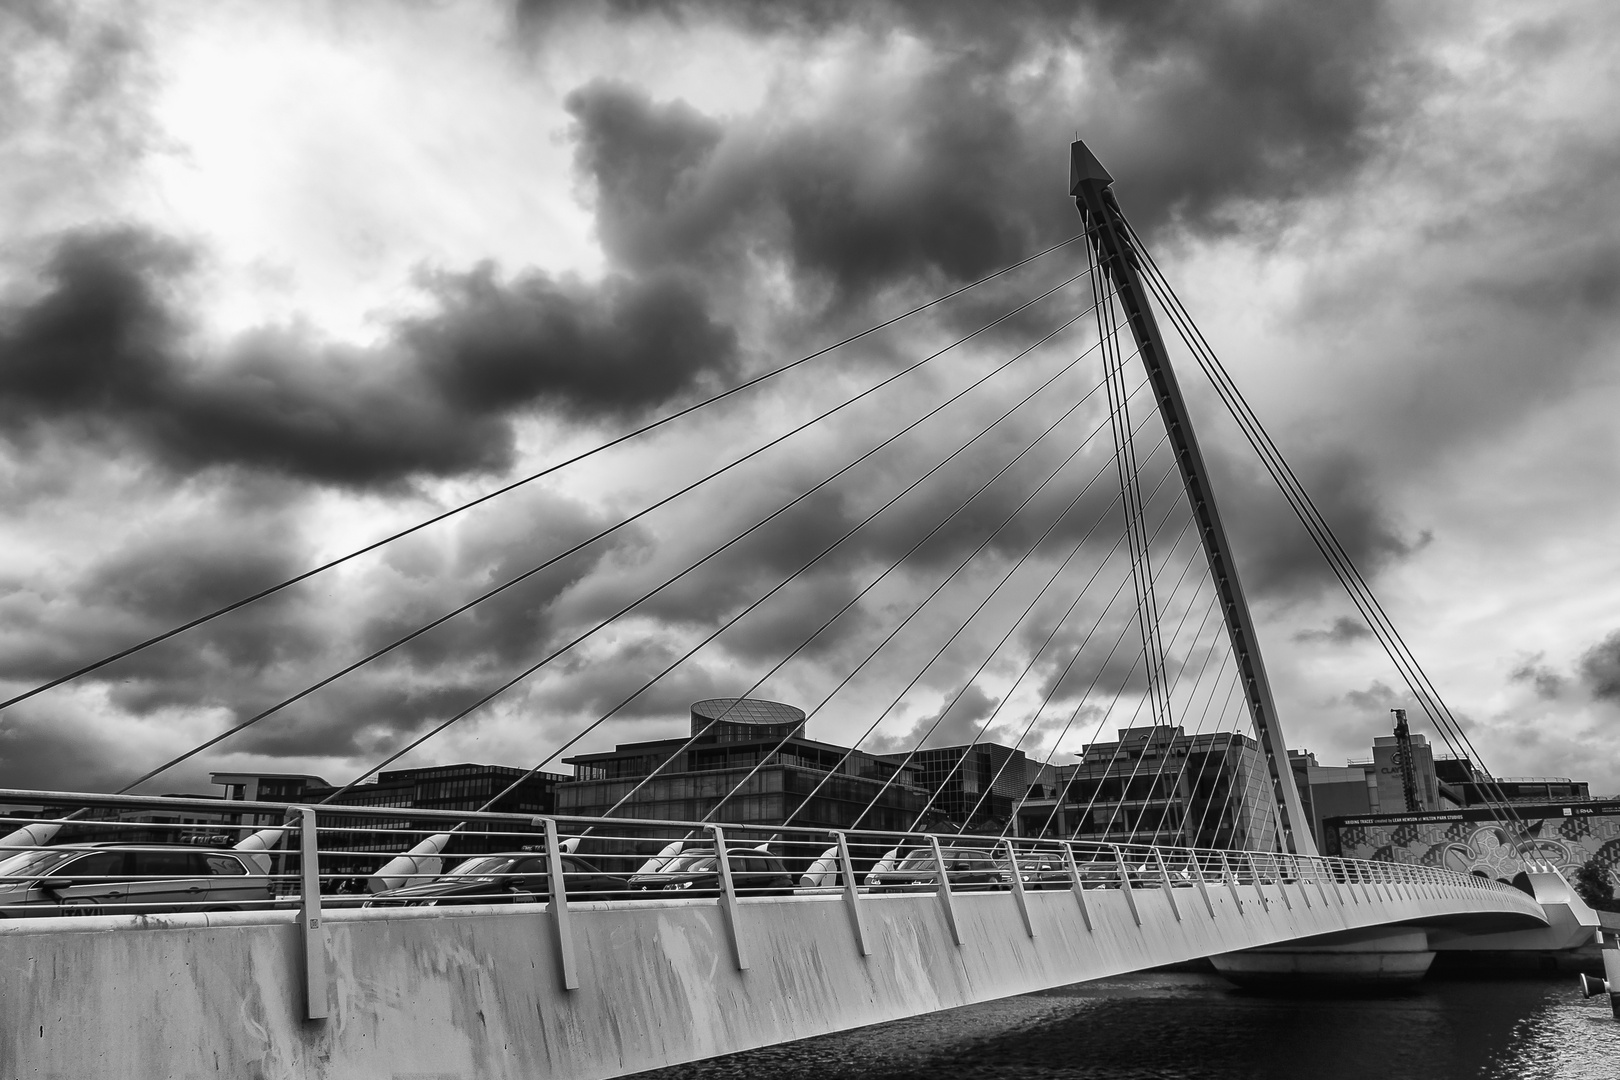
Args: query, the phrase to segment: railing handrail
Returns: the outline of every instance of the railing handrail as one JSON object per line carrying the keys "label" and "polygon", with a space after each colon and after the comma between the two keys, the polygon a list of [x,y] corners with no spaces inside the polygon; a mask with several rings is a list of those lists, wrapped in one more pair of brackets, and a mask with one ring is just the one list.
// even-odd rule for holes
{"label": "railing handrail", "polygon": [[[307,801],[274,802],[205,798],[0,789],[0,804],[57,805],[135,809],[188,809],[227,815],[282,815],[290,833],[298,829],[295,819],[302,808],[312,809],[320,817],[384,819],[414,823],[419,831],[424,823],[479,823],[516,825],[532,831],[551,821],[559,828],[589,830],[606,839],[652,839],[610,835],[612,829],[662,829],[688,832],[692,842],[702,845],[718,824],[735,838],[738,847],[747,846],[751,834],[772,834],[795,844],[819,844],[841,835],[849,842],[865,840],[888,847],[924,846],[936,840],[945,845],[999,852],[1004,844],[1014,853],[1068,850],[1088,855],[1091,863],[1137,863],[1124,869],[1134,870],[1161,859],[1178,867],[1196,867],[1205,881],[1211,880],[1209,866],[1215,857],[1238,855],[1252,877],[1270,881],[1304,878],[1302,867],[1325,871],[1346,882],[1393,883],[1412,880],[1414,872],[1427,881],[1442,881],[1470,887],[1518,891],[1511,885],[1490,878],[1422,864],[1347,859],[1337,856],[1297,856],[1279,852],[1110,841],[1106,839],[1047,837],[1015,837],[877,829],[843,830],[829,827],[577,816],[573,815],[440,810],[426,808],[314,804]],[[162,827],[248,829],[242,822],[108,822],[78,819],[11,818],[0,813],[0,819],[29,824],[157,825]]]}

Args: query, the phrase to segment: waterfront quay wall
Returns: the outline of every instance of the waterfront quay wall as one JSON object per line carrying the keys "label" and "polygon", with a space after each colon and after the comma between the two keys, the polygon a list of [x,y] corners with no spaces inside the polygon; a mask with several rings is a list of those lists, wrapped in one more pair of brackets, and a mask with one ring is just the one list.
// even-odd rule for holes
{"label": "waterfront quay wall", "polygon": [[565,989],[557,924],[545,906],[328,910],[315,963],[326,971],[325,1019],[307,1020],[305,940],[297,911],[11,920],[0,926],[0,1075],[11,1078],[233,1077],[248,1080],[421,1080],[612,1076],[1205,956],[1388,924],[1489,932],[1544,925],[1541,908],[1525,893],[1452,885],[1277,884],[1084,890],[1025,892],[954,893],[948,906],[935,894],[862,896],[853,907],[842,894],[743,899],[730,911],[710,898],[569,906],[567,918],[576,989]]}

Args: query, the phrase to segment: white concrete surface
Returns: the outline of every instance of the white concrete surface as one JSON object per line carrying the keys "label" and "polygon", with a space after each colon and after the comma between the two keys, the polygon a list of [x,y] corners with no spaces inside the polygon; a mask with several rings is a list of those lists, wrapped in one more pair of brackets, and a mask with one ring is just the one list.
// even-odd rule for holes
{"label": "white concrete surface", "polygon": [[1178,919],[1162,888],[1134,891],[1137,920],[1120,890],[1087,889],[1091,931],[1070,891],[1028,892],[1030,937],[1011,893],[955,893],[954,909],[963,944],[954,945],[937,896],[863,896],[859,902],[871,955],[862,957],[841,895],[741,900],[736,929],[751,966],[739,972],[718,904],[703,899],[574,905],[569,914],[580,989],[562,990],[553,922],[544,907],[327,911],[330,1019],[304,1020],[302,946],[296,912],[16,920],[0,926],[0,1077],[15,1078],[231,1077],[252,1080],[605,1077],[1217,953],[1392,923],[1489,932],[1542,925],[1542,909],[1524,893],[1454,887],[1296,885],[1227,887],[1174,889]]}

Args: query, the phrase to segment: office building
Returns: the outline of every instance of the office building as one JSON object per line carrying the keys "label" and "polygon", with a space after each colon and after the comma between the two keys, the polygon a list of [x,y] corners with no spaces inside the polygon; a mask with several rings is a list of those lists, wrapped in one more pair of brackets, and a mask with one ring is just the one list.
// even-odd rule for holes
{"label": "office building", "polygon": [[[566,759],[576,772],[573,781],[557,784],[557,813],[568,816],[633,818],[760,825],[782,824],[791,817],[794,826],[848,828],[859,822],[861,828],[882,831],[909,829],[926,802],[915,768],[903,769],[887,758],[814,740],[807,736],[805,713],[791,705],[754,699],[720,698],[692,704],[690,737],[621,744],[613,750]],[[663,835],[659,829],[643,830],[646,836]]]}
{"label": "office building", "polygon": [[1114,842],[1156,842],[1219,848],[1273,849],[1279,838],[1273,794],[1262,751],[1254,740],[1231,732],[1187,735],[1181,727],[1164,725],[1122,729],[1116,741],[1095,743],[1085,748],[1080,762],[1057,769],[1053,791],[1037,797],[1034,788],[1017,808],[1017,833],[1026,836],[1057,836]]}
{"label": "office building", "polygon": [[998,833],[1009,819],[1017,803],[1024,797],[1041,770],[1022,751],[989,742],[964,745],[922,749],[915,752],[883,755],[888,760],[900,763],[909,759],[909,767],[917,771],[917,781],[929,794],[931,805],[923,825],[929,828],[950,828],[972,833]]}

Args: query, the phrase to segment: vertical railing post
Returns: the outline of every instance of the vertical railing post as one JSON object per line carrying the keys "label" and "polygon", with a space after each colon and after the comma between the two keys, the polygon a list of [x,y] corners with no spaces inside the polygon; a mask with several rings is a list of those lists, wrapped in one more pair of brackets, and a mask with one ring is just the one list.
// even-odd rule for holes
{"label": "vertical railing post", "polygon": [[565,874],[562,861],[559,833],[556,821],[551,818],[542,818],[545,837],[548,878],[548,908],[556,944],[561,982],[565,990],[579,989],[567,896]]}
{"label": "vertical railing post", "polygon": [[1035,938],[1035,932],[1029,911],[1016,847],[1013,840],[1009,838],[1004,841],[1009,860],[1012,892],[1028,937]]}
{"label": "vertical railing post", "polygon": [[1173,891],[1173,884],[1161,850],[1155,845],[1151,850],[1159,868],[1161,881],[1174,916],[1177,922],[1183,921]]}
{"label": "vertical railing post", "polygon": [[304,965],[306,1004],[306,1018],[323,1019],[329,1017],[329,1004],[327,940],[321,909],[317,816],[314,808],[300,807],[300,842],[301,898],[300,923],[304,947]]}
{"label": "vertical railing post", "polygon": [[1268,855],[1268,860],[1272,868],[1272,874],[1286,908],[1292,911],[1292,904],[1287,891],[1287,882],[1286,857],[1275,854]]}
{"label": "vertical railing post", "polygon": [[938,882],[937,892],[954,944],[961,946],[963,941],[955,914],[951,888],[948,878],[947,866],[937,836],[930,834],[928,838],[934,855]]}
{"label": "vertical railing post", "polygon": [[1187,852],[1188,865],[1195,873],[1195,877],[1198,889],[1211,919],[1216,918],[1216,912],[1213,906],[1205,878],[1204,862],[1198,850],[1189,848]]}
{"label": "vertical railing post", "polygon": [[1307,861],[1311,868],[1312,876],[1325,907],[1327,907],[1329,902],[1323,881],[1324,871],[1323,861],[1317,857],[1308,857]]}
{"label": "vertical railing post", "polygon": [[720,826],[708,826],[713,840],[718,877],[720,885],[718,900],[723,922],[730,942],[737,970],[741,971],[748,970],[749,965],[739,931],[738,920],[737,897],[723,830]]}
{"label": "vertical railing post", "polygon": [[843,882],[844,896],[857,946],[861,957],[872,955],[866,934],[859,899],[859,893],[846,836],[843,832],[834,832],[840,876]]}
{"label": "vertical railing post", "polygon": [[1261,879],[1262,875],[1256,855],[1252,852],[1244,853],[1255,889],[1262,905],[1262,910],[1269,910],[1269,900],[1264,891]]}
{"label": "vertical railing post", "polygon": [[1107,845],[1115,858],[1122,890],[1136,925],[1141,927],[1141,920],[1134,896],[1134,892],[1130,880],[1130,873],[1120,848],[1116,845]]}
{"label": "vertical railing post", "polygon": [[1094,930],[1084,894],[1083,885],[1078,866],[1071,845],[1067,842],[1063,842],[1062,848],[1066,864],[1070,877],[1073,891],[1086,928],[1089,933]]}
{"label": "vertical railing post", "polygon": [[1232,869],[1226,852],[1221,850],[1220,854],[1222,869],[1222,876],[1229,889],[1240,916],[1243,914],[1243,904],[1239,892],[1235,874]]}

